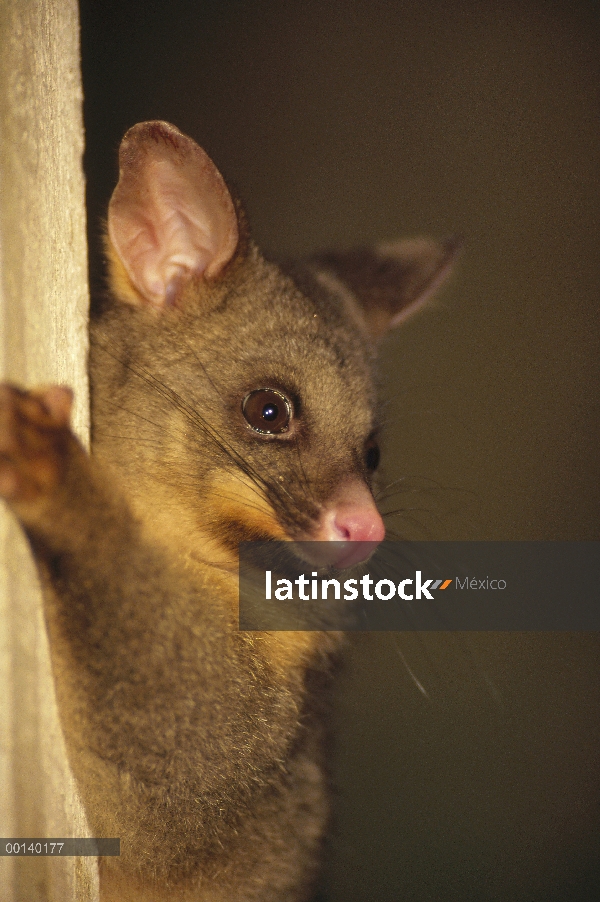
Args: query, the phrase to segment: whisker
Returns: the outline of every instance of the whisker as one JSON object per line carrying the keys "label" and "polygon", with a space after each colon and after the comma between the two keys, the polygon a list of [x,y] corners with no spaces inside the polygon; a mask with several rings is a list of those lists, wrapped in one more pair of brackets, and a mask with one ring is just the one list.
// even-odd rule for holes
{"label": "whisker", "polygon": [[380,515],[383,517],[395,516],[396,515],[408,513],[421,513],[434,514],[429,508],[411,507],[406,507],[384,512]]}
{"label": "whisker", "polygon": [[309,481],[305,472],[303,464],[299,445],[296,445],[297,456],[301,472],[303,478],[303,482],[306,489],[313,502],[315,501],[314,495]]}
{"label": "whisker", "polygon": [[393,633],[388,633],[390,640],[392,646],[400,658],[406,670],[416,687],[427,700],[431,702],[431,697],[410,666],[400,647],[398,642],[394,641],[395,637]]}
{"label": "whisker", "polygon": [[219,395],[219,389],[210,376],[207,369],[205,365],[199,356],[196,350],[186,336],[184,339],[186,345],[193,355],[198,365],[204,374],[217,395]]}
{"label": "whisker", "polygon": [[[247,509],[256,511],[263,514],[267,513],[263,508],[241,499],[236,499],[236,504],[247,508]],[[217,493],[211,493],[212,497],[219,498],[223,500],[232,500],[228,496]]]}
{"label": "whisker", "polygon": [[146,416],[142,415],[139,411],[130,409],[122,404],[114,401],[112,403],[112,408],[117,410],[121,410],[136,418],[146,422],[160,431],[162,427]]}
{"label": "whisker", "polygon": [[401,482],[407,481],[405,480],[409,478],[408,476],[402,476],[388,483],[387,483],[378,490],[376,497],[378,496],[380,492],[384,492]]}

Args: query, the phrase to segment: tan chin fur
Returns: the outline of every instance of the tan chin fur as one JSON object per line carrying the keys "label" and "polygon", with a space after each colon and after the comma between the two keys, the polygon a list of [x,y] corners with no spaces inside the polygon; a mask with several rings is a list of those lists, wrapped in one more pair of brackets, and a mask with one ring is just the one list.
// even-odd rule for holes
{"label": "tan chin fur", "polygon": [[264,539],[290,540],[289,536],[278,521],[274,510],[263,494],[248,478],[241,474],[220,473],[211,481],[205,496],[206,508],[210,529],[215,535],[220,536],[226,532],[217,525],[226,522],[238,533],[247,535],[247,539],[240,539],[236,542]]}
{"label": "tan chin fur", "polygon": [[[224,579],[223,596],[229,600],[237,617],[238,595],[237,552],[232,547],[232,537],[245,541],[274,539],[281,541],[289,541],[290,537],[279,523],[272,507],[251,481],[243,475],[230,475],[221,473],[211,482],[206,495],[207,508],[209,512],[208,529],[210,536],[203,544],[203,560],[210,559],[213,564],[230,564],[234,553],[235,566],[228,581]],[[248,634],[248,640],[258,654],[284,678],[293,669],[303,667],[312,658],[316,650],[333,651],[341,641],[342,633],[325,634],[315,631],[279,631],[275,632],[256,632]]]}

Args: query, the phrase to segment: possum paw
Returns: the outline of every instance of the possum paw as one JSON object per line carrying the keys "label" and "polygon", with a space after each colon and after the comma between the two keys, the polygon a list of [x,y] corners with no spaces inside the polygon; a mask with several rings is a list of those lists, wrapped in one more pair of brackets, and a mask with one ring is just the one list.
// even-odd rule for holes
{"label": "possum paw", "polygon": [[24,391],[11,385],[0,385],[0,495],[10,503],[29,503],[51,494],[64,478],[73,438],[69,425],[73,394],[69,388],[58,386],[44,387],[31,391]]}

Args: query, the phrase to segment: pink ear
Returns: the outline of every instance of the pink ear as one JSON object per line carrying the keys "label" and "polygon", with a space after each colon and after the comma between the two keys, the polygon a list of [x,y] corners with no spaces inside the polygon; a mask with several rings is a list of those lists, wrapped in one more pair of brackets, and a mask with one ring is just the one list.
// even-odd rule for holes
{"label": "pink ear", "polygon": [[175,304],[181,291],[192,278],[201,276],[208,280],[216,278],[235,254],[239,238],[238,224],[234,203],[221,175],[205,152],[191,139],[166,122],[150,121],[137,124],[125,134],[119,150],[120,178],[109,204],[108,221],[109,239],[134,287],[146,302],[158,308]]}

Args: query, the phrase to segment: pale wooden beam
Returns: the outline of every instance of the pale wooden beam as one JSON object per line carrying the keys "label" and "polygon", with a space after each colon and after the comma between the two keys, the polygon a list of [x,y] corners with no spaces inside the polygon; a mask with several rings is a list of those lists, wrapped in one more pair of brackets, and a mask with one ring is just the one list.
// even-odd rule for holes
{"label": "pale wooden beam", "polygon": [[[75,389],[74,427],[84,442],[89,442],[89,412],[86,365],[88,292],[84,201],[82,95],[80,71],[78,6],[75,0],[1,0],[0,11],[0,371],[2,378],[27,386],[45,383],[66,383]],[[18,528],[3,508],[0,512],[0,797],[0,836],[87,836],[85,819],[69,769],[57,715],[39,592],[28,550]],[[98,897],[95,859],[0,858],[0,897],[14,902],[91,902]]]}

